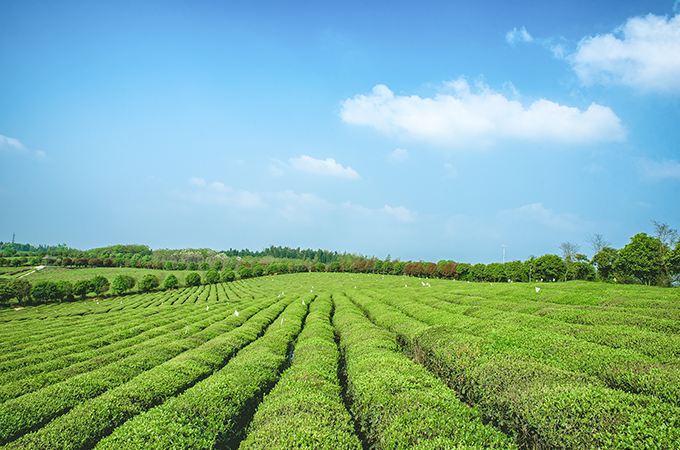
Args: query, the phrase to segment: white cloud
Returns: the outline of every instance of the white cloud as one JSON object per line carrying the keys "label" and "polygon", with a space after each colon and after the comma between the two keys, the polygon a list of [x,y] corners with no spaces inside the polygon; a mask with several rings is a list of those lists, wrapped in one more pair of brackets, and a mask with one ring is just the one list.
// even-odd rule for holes
{"label": "white cloud", "polygon": [[408,157],[408,151],[405,149],[397,148],[390,154],[389,158],[392,163],[397,163],[404,162]]}
{"label": "white cloud", "polygon": [[509,99],[480,82],[476,83],[477,93],[473,93],[467,81],[463,77],[443,84],[453,92],[449,94],[439,94],[432,98],[396,95],[384,85],[376,85],[369,95],[358,95],[342,102],[341,117],[347,123],[369,126],[389,135],[427,141],[439,145],[455,147],[467,146],[484,147],[494,145],[497,140],[507,139],[574,144],[582,144],[625,140],[626,132],[618,118],[610,108],[592,103],[585,111],[543,99],[537,100],[526,109],[519,101]]}
{"label": "white cloud", "polygon": [[446,172],[446,178],[455,178],[459,175],[455,167],[450,163],[445,163],[444,165]]}
{"label": "white cloud", "polygon": [[189,181],[190,183],[191,184],[195,186],[205,186],[206,184],[205,180],[202,178],[191,177]]}
{"label": "white cloud", "polygon": [[673,6],[673,11],[677,13],[680,13],[680,0],[676,0]]}
{"label": "white cloud", "polygon": [[632,17],[612,33],[584,38],[579,43],[576,52],[567,58],[584,84],[591,85],[595,83],[624,85],[645,91],[668,93],[680,93],[680,14],[670,18],[650,14],[643,17]]}
{"label": "white cloud", "polygon": [[303,154],[300,158],[290,158],[289,161],[292,167],[297,170],[317,175],[355,179],[360,178],[360,175],[350,167],[344,167],[331,158],[324,160],[319,160]]}
{"label": "white cloud", "polygon": [[513,45],[517,42],[531,42],[533,39],[531,35],[527,31],[524,25],[519,31],[515,26],[513,29],[506,33],[506,40],[509,44]]}
{"label": "white cloud", "polygon": [[674,178],[680,180],[680,162],[673,160],[664,160],[660,162],[642,158],[639,162],[644,177],[648,179],[658,180],[668,178]]}
{"label": "white cloud", "polygon": [[192,190],[180,193],[180,197],[196,203],[213,204],[250,209],[262,208],[268,206],[261,199],[260,194],[251,192],[244,190],[237,190],[227,186],[220,182],[207,183],[203,178],[199,178],[191,177],[189,183],[196,188]]}
{"label": "white cloud", "polygon": [[402,206],[396,207],[392,207],[385,205],[383,209],[389,214],[395,217],[400,221],[405,222],[411,222],[416,219],[417,213],[413,212],[406,208]]}
{"label": "white cloud", "polygon": [[284,170],[281,168],[275,165],[270,165],[269,170],[269,171],[272,176],[278,177],[284,175]]}
{"label": "white cloud", "polygon": [[569,213],[561,214],[554,213],[552,209],[547,209],[540,203],[529,204],[515,209],[504,210],[499,212],[499,216],[505,221],[523,222],[539,224],[554,230],[565,231],[578,231],[586,228],[586,224],[577,215]]}
{"label": "white cloud", "polygon": [[4,136],[0,134],[0,150],[16,151],[22,153],[28,153],[32,155],[34,159],[41,160],[47,159],[47,154],[43,151],[32,151],[27,148],[17,139]]}

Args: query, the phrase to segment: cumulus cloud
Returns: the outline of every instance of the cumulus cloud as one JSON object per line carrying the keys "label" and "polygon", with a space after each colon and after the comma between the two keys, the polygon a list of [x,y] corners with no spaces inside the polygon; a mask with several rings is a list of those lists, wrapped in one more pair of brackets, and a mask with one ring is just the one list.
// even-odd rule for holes
{"label": "cumulus cloud", "polygon": [[32,157],[39,160],[43,160],[47,158],[46,152],[40,151],[32,151],[27,148],[17,139],[4,136],[0,134],[0,150],[12,151],[31,154]]}
{"label": "cumulus cloud", "polygon": [[191,177],[189,182],[194,188],[194,189],[180,193],[180,197],[196,203],[211,204],[236,207],[249,209],[258,208],[262,208],[267,206],[261,198],[260,194],[238,189],[234,189],[216,181],[208,183],[202,178]]}
{"label": "cumulus cloud", "polygon": [[404,162],[408,157],[408,151],[405,149],[397,148],[390,154],[389,158],[392,163],[397,163]]}
{"label": "cumulus cloud", "polygon": [[416,95],[408,96],[395,95],[386,85],[376,85],[368,96],[360,94],[342,102],[340,117],[347,123],[372,127],[386,134],[412,139],[428,141],[437,145],[456,147],[467,146],[488,147],[503,139],[572,144],[583,144],[625,140],[626,132],[618,118],[610,108],[593,103],[584,111],[543,99],[535,101],[527,109],[518,101],[509,99],[480,82],[476,83],[476,93],[463,77],[444,84],[450,93],[437,95],[433,98],[422,98]]}
{"label": "cumulus cloud", "polygon": [[632,17],[612,33],[584,38],[579,43],[576,52],[567,58],[576,73],[585,85],[591,85],[596,83],[625,85],[644,91],[651,91],[665,93],[680,93],[680,14],[670,18],[650,14],[643,17]]}
{"label": "cumulus cloud", "polygon": [[326,160],[319,160],[303,154],[300,158],[290,158],[289,161],[291,167],[297,170],[317,175],[352,179],[356,179],[360,178],[360,175],[350,167],[344,167],[331,158],[327,158]]}
{"label": "cumulus cloud", "polygon": [[559,214],[555,213],[552,209],[545,208],[541,203],[533,203],[514,209],[504,210],[499,213],[499,216],[506,221],[525,222],[537,224],[547,227],[554,230],[565,231],[578,231],[587,228],[585,223],[577,215],[569,213]]}
{"label": "cumulus cloud", "polygon": [[416,219],[417,213],[413,212],[406,208],[402,206],[396,207],[392,207],[385,205],[383,209],[389,214],[395,217],[400,221],[405,222],[411,222]]}
{"label": "cumulus cloud", "polygon": [[455,178],[459,175],[455,167],[450,163],[446,163],[445,162],[444,167],[446,171],[446,178]]}
{"label": "cumulus cloud", "polygon": [[648,179],[655,180],[659,180],[668,178],[680,180],[680,162],[673,160],[664,160],[660,162],[642,158],[639,161],[643,176]]}
{"label": "cumulus cloud", "polygon": [[524,25],[519,31],[516,27],[506,33],[506,40],[509,44],[513,45],[517,42],[531,42],[533,39],[531,35],[527,31]]}

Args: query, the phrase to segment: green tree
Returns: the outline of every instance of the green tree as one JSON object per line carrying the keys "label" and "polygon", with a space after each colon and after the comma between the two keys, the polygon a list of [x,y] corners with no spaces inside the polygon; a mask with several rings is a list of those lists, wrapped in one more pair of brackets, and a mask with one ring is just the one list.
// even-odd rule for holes
{"label": "green tree", "polygon": [[185,285],[188,286],[199,286],[201,283],[201,277],[199,273],[195,272],[190,272],[185,278]]}
{"label": "green tree", "polygon": [[475,281],[483,281],[485,280],[486,272],[486,266],[482,263],[478,263],[473,266],[472,265],[471,273],[472,279]]}
{"label": "green tree", "polygon": [[568,242],[564,242],[560,245],[560,249],[562,252],[562,257],[565,264],[564,281],[567,281],[570,276],[573,280],[575,278],[575,274],[574,263],[578,260],[577,256],[580,249],[580,245],[574,243]]}
{"label": "green tree", "polygon": [[91,288],[90,284],[90,280],[80,280],[75,283],[73,289],[73,294],[81,299],[85,298],[88,292],[90,292]]}
{"label": "green tree", "polygon": [[210,265],[206,262],[204,262],[200,264],[200,270],[202,271],[206,271],[210,269]]}
{"label": "green tree", "polygon": [[8,304],[10,300],[16,296],[16,293],[13,287],[8,283],[2,283],[0,286],[0,303],[4,304]]}
{"label": "green tree", "polygon": [[217,271],[218,272],[222,270],[223,269],[223,265],[222,261],[216,261],[213,265],[213,269]]}
{"label": "green tree", "polygon": [[520,261],[511,261],[504,264],[505,273],[508,280],[515,282],[528,282],[528,268],[525,264]]}
{"label": "green tree", "polygon": [[59,280],[55,282],[63,293],[62,301],[74,301],[73,292],[73,285],[70,281],[66,280]]}
{"label": "green tree", "polygon": [[533,265],[533,279],[538,280],[542,279],[545,281],[562,280],[566,272],[566,265],[562,258],[553,254],[546,254],[535,259]]}
{"label": "green tree", "polygon": [[183,262],[181,262],[177,264],[177,270],[186,270],[187,268],[187,264]]}
{"label": "green tree", "polygon": [[133,288],[137,281],[132,277],[128,275],[122,275],[120,274],[116,276],[111,284],[111,289],[115,295],[119,295],[123,294],[127,292]]}
{"label": "green tree", "polygon": [[325,272],[326,269],[325,264],[319,262],[315,264],[315,268],[317,272]]}
{"label": "green tree", "polygon": [[238,268],[239,278],[244,279],[252,277],[252,272],[251,268],[244,265]]}
{"label": "green tree", "polygon": [[504,267],[502,263],[496,263],[491,263],[486,266],[484,270],[484,275],[485,279],[489,281],[500,282],[506,280],[506,276]]}
{"label": "green tree", "polygon": [[214,284],[219,282],[220,276],[216,269],[209,269],[205,276],[206,283],[210,284]]}
{"label": "green tree", "polygon": [[234,280],[236,278],[236,274],[234,272],[231,268],[225,268],[221,275],[222,280],[226,282],[230,282]]}
{"label": "green tree", "polygon": [[29,300],[32,289],[31,283],[27,280],[23,278],[17,278],[12,281],[11,285],[15,292],[15,295],[21,304],[25,304]]}
{"label": "green tree", "polygon": [[651,285],[659,276],[663,274],[663,260],[660,250],[660,244],[657,238],[649,236],[645,233],[638,233],[632,237],[630,242],[622,249],[619,252],[619,256],[614,265],[615,272],[620,272],[626,275],[630,275],[644,284]]}
{"label": "green tree", "polygon": [[192,270],[193,271],[198,270],[198,264],[195,262],[190,262],[188,265],[188,270]]}
{"label": "green tree", "polygon": [[167,270],[172,270],[174,269],[173,264],[171,261],[166,261],[163,266],[164,269]]}
{"label": "green tree", "polygon": [[251,268],[253,278],[254,277],[258,277],[263,275],[264,271],[264,270],[261,264],[259,263],[255,263]]}
{"label": "green tree", "polygon": [[616,249],[606,246],[605,246],[592,258],[592,264],[595,265],[597,278],[603,281],[610,281],[614,278],[614,274],[613,270],[614,264],[618,257],[619,251]]}
{"label": "green tree", "polygon": [[170,273],[165,279],[163,284],[163,288],[166,289],[173,289],[178,287],[179,283],[177,278],[174,274]]}
{"label": "green tree", "polygon": [[39,281],[31,288],[31,296],[36,303],[51,303],[60,302],[66,298],[67,293],[58,283],[51,281]]}
{"label": "green tree", "polygon": [[143,276],[140,282],[139,287],[140,292],[148,292],[152,290],[157,288],[160,284],[158,278],[154,275],[149,273]]}
{"label": "green tree", "polygon": [[101,275],[97,275],[90,280],[90,288],[89,292],[99,295],[103,294],[109,290],[110,284],[107,278]]}

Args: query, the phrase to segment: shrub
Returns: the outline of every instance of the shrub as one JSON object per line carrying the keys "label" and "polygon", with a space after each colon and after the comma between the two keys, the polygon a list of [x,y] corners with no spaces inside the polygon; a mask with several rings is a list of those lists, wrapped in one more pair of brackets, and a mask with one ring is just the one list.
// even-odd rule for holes
{"label": "shrub", "polygon": [[179,283],[177,278],[174,274],[170,273],[165,279],[163,285],[164,289],[174,289],[174,288],[178,287]]}
{"label": "shrub", "polygon": [[136,283],[136,280],[132,277],[128,275],[117,275],[114,279],[111,285],[111,289],[115,294],[119,295],[124,293],[132,289]]}
{"label": "shrub", "polygon": [[186,270],[187,268],[187,264],[183,262],[181,262],[177,264],[177,270]]}
{"label": "shrub", "polygon": [[110,284],[107,278],[101,275],[97,275],[90,280],[90,288],[89,292],[94,294],[100,295],[104,293],[109,290]]}
{"label": "shrub", "polygon": [[222,273],[221,277],[223,281],[229,282],[233,281],[236,277],[236,275],[232,269],[228,268],[226,268]]}
{"label": "shrub", "polygon": [[200,270],[202,271],[206,271],[210,269],[210,265],[206,262],[204,262],[200,264]]}
{"label": "shrub", "polygon": [[206,273],[205,278],[206,283],[210,284],[214,284],[218,282],[219,282],[220,277],[218,272],[215,269],[211,269]]}
{"label": "shrub", "polygon": [[147,274],[142,277],[139,287],[139,290],[143,292],[148,292],[158,287],[159,285],[159,280],[155,275],[151,274]]}
{"label": "shrub", "polygon": [[67,297],[67,293],[64,289],[64,287],[55,282],[49,281],[39,281],[31,288],[31,295],[36,302],[41,303],[49,303],[60,302]]}
{"label": "shrub", "polygon": [[188,286],[199,286],[201,283],[201,275],[196,272],[192,272],[188,274],[187,275],[185,279],[185,285]]}
{"label": "shrub", "polygon": [[192,271],[198,270],[198,264],[194,262],[190,262],[188,265],[188,270],[194,270]]}

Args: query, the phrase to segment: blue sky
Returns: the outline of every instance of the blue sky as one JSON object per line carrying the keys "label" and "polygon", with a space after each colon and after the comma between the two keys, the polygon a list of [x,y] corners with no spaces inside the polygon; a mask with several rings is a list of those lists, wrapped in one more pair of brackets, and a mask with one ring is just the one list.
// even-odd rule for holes
{"label": "blue sky", "polygon": [[653,232],[651,219],[680,228],[680,1],[430,2],[241,2],[41,2],[0,0],[0,207],[0,240],[37,244],[63,243],[83,249],[121,243],[143,243],[155,248],[260,248],[277,245],[435,261],[441,259],[487,263],[501,260],[503,243],[508,261],[557,251],[562,241],[577,243],[590,255],[587,236],[600,233],[616,247],[623,247],[635,232]]}

